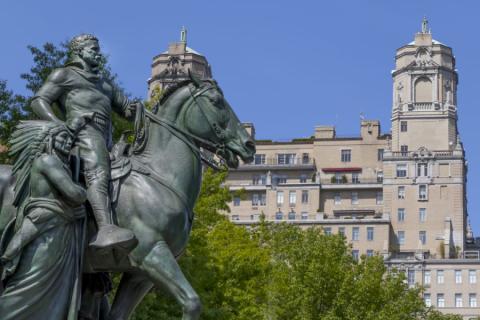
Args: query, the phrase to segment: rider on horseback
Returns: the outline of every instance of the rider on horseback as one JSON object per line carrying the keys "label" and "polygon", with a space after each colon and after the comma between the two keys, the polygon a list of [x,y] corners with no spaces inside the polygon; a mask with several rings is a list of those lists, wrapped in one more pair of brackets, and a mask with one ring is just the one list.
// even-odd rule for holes
{"label": "rider on horseback", "polygon": [[114,247],[131,248],[136,242],[135,235],[130,230],[119,227],[113,224],[109,191],[110,168],[111,128],[112,109],[126,118],[131,118],[139,104],[129,101],[122,92],[106,79],[99,71],[102,61],[98,39],[94,35],[83,34],[73,38],[70,43],[70,55],[65,67],[54,70],[36,94],[31,103],[32,109],[41,119],[62,122],[55,115],[52,109],[52,103],[58,103],[65,114],[66,125],[70,131],[76,135],[73,147],[78,147],[82,170],[87,188],[87,197],[93,211],[98,228],[98,233],[95,240],[89,245],[98,248],[105,248]]}

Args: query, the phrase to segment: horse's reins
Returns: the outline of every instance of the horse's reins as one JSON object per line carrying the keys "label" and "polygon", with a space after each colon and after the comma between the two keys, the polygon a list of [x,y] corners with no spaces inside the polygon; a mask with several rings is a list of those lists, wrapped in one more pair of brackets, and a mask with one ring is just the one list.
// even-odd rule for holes
{"label": "horse's reins", "polygon": [[[170,133],[174,135],[190,147],[197,158],[215,169],[219,169],[222,165],[217,163],[215,160],[206,158],[200,148],[187,138],[189,138],[202,145],[207,146],[215,150],[225,150],[225,143],[214,143],[189,132],[177,126],[174,122],[161,118],[155,114],[145,109],[145,115],[151,120],[167,129]],[[217,125],[212,125],[211,121],[206,115],[200,103],[196,98],[209,90],[213,90],[213,87],[209,86],[196,93],[189,92],[194,102],[199,108],[202,114],[211,127],[212,127],[215,134],[220,140],[225,138],[219,130]]]}

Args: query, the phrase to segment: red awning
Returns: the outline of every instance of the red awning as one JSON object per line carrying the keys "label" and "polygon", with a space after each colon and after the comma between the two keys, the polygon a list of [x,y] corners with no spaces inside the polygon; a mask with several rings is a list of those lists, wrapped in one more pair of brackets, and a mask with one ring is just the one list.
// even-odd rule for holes
{"label": "red awning", "polygon": [[346,168],[322,168],[322,170],[324,173],[328,173],[345,172],[357,172],[362,171],[362,168],[358,167],[350,167]]}

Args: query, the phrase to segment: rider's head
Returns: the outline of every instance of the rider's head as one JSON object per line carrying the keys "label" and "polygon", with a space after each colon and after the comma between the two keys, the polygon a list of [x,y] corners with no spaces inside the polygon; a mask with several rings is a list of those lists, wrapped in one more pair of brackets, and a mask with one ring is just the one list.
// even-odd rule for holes
{"label": "rider's head", "polygon": [[79,58],[89,65],[89,66],[94,68],[98,67],[101,63],[103,58],[100,52],[100,48],[98,39],[94,35],[88,34],[82,34],[75,37],[71,40],[69,44],[70,54],[70,59],[74,60],[75,59]]}

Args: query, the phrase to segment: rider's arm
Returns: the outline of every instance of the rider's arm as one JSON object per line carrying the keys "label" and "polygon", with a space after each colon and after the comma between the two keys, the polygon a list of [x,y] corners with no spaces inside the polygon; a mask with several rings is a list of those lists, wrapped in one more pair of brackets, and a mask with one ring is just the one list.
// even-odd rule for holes
{"label": "rider's arm", "polygon": [[63,167],[63,163],[62,163],[54,156],[47,155],[37,159],[41,162],[39,167],[41,168],[40,171],[48,180],[59,193],[64,197],[66,201],[73,205],[80,205],[86,201],[86,190],[79,185],[74,183],[71,176],[67,172]]}
{"label": "rider's arm", "polygon": [[122,116],[127,119],[132,120],[136,111],[135,108],[136,103],[133,102],[128,99],[124,94],[121,89],[116,86],[112,84],[113,91],[112,94],[112,106],[114,111]]}
{"label": "rider's arm", "polygon": [[61,68],[53,71],[42,86],[38,91],[34,97],[31,103],[31,107],[33,111],[40,119],[58,122],[62,121],[56,117],[52,109],[52,103],[56,101],[63,94],[65,89],[64,86],[67,75],[66,76],[67,71],[63,68]]}

